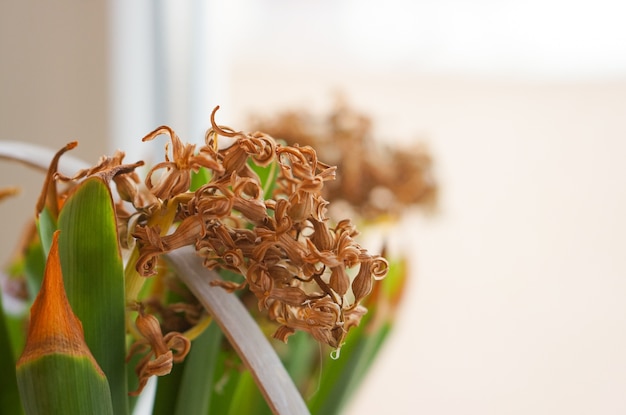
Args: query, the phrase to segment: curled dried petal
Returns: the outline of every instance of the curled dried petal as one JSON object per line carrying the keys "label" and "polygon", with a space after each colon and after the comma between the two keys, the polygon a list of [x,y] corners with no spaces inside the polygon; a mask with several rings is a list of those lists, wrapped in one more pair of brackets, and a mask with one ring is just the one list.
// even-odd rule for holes
{"label": "curled dried petal", "polygon": [[328,285],[338,294],[343,297],[347,292],[350,285],[350,279],[344,267],[338,266],[332,268],[330,278]]}
{"label": "curled dried petal", "polygon": [[127,361],[135,354],[148,348],[148,353],[141,359],[135,368],[135,371],[139,379],[139,387],[134,391],[128,394],[132,396],[139,395],[147,383],[148,379],[152,376],[162,376],[170,373],[174,362],[178,363],[184,360],[190,349],[190,341],[181,334],[176,332],[171,332],[163,336],[159,322],[154,316],[146,314],[140,308],[140,312],[135,322],[137,329],[142,336],[131,348],[127,357]]}

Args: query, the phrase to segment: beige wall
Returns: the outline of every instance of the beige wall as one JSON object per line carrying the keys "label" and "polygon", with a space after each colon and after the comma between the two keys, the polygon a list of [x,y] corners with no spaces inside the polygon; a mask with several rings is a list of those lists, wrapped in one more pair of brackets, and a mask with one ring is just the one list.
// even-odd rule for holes
{"label": "beige wall", "polygon": [[263,113],[294,106],[319,111],[332,102],[332,92],[339,87],[355,106],[373,115],[380,139],[406,141],[419,138],[427,142],[433,153],[441,192],[439,215],[428,218],[419,215],[403,223],[394,240],[412,259],[412,275],[394,332],[347,414],[497,414],[626,414],[626,329],[626,254],[626,80],[569,83],[505,81],[490,79],[429,76],[403,72],[343,71],[321,66],[283,69],[279,65],[260,67],[250,63],[236,67],[233,77],[233,104],[238,108]]}
{"label": "beige wall", "polygon": [[[0,3],[0,127],[0,139],[42,144],[56,149],[73,140],[79,140],[79,146],[73,154],[90,161],[105,153],[108,123],[107,84],[106,2],[102,0],[87,1],[65,0],[53,2],[6,0]],[[2,235],[0,242],[0,261],[6,260],[23,225],[34,214],[34,202],[40,191],[43,175],[11,162],[0,161],[0,186],[18,186],[22,188],[21,194],[0,204]]]}

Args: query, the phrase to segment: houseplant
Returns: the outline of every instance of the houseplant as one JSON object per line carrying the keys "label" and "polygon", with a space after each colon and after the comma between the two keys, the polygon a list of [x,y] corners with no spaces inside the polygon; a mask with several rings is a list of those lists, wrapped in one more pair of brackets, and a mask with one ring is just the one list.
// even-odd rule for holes
{"label": "houseplant", "polygon": [[[383,257],[370,254],[356,242],[357,230],[349,220],[331,222],[326,215],[327,202],[321,194],[324,185],[335,177],[335,168],[318,160],[314,148],[279,144],[263,133],[248,134],[217,125],[213,115],[202,147],[184,144],[170,127],[159,127],[142,139],[148,142],[161,135],[170,136],[165,161],[149,168],[143,181],[138,177],[144,162],[125,164],[121,151],[70,175],[59,173],[65,153],[77,145],[71,142],[50,159],[35,222],[10,270],[16,281],[24,281],[23,300],[31,305],[29,331],[24,329],[28,316],[4,313],[0,321],[0,367],[12,374],[17,360],[17,374],[6,378],[0,390],[0,404],[17,414],[23,409],[28,413],[78,413],[93,412],[124,414],[133,410],[138,395],[152,375],[170,375],[159,378],[153,413],[243,413],[271,411],[278,413],[304,413],[308,410],[294,382],[305,397],[312,412],[329,413],[339,410],[389,329],[389,322],[365,311],[390,302],[402,292],[403,267],[391,267],[396,277],[375,284],[390,271]],[[41,166],[16,146],[6,142],[0,148],[3,155]],[[287,342],[287,347],[275,346],[283,362],[262,332],[269,327],[267,316],[273,323],[274,337]],[[327,355],[326,368],[316,375],[318,354]]]}

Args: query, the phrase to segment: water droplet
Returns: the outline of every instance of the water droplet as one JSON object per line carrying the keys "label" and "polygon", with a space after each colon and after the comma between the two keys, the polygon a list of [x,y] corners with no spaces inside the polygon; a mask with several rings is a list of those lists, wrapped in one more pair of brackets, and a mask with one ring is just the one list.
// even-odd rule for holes
{"label": "water droplet", "polygon": [[331,359],[336,360],[338,360],[340,356],[340,352],[341,348],[334,349],[336,350],[331,351],[330,355]]}

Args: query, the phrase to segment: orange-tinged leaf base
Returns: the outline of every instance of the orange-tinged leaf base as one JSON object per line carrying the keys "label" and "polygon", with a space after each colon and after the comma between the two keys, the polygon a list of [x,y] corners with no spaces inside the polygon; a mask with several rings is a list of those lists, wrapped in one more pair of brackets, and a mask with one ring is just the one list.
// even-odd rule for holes
{"label": "orange-tinged leaf base", "polygon": [[73,312],[66,296],[58,250],[58,239],[59,231],[55,231],[45,270],[42,286],[31,308],[30,315],[30,323],[25,348],[17,363],[17,367],[28,362],[52,353],[87,357],[92,360],[95,367],[102,373],[94,359],[85,342],[82,324]]}

